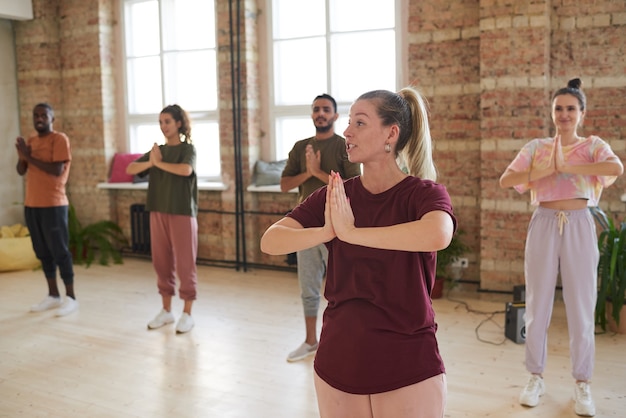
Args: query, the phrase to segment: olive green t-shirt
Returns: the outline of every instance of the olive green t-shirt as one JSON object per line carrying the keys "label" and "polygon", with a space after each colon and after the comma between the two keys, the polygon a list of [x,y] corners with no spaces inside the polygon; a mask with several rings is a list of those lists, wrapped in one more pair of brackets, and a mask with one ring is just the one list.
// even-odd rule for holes
{"label": "olive green t-shirt", "polygon": [[[170,214],[184,215],[197,217],[198,194],[197,179],[195,167],[196,163],[196,154],[195,147],[191,144],[182,142],[178,146],[163,145],[159,146],[164,162],[178,164],[182,163],[190,165],[193,170],[190,176],[181,176],[167,172],[156,167],[152,167],[141,175],[149,174],[149,181],[146,206],[146,210]],[[149,161],[150,151],[135,161],[141,162]]]}
{"label": "olive green t-shirt", "polygon": [[[360,164],[350,162],[347,155],[345,139],[336,134],[332,137],[325,140],[317,140],[313,137],[297,141],[289,153],[288,160],[282,173],[282,177],[290,177],[295,176],[306,171],[306,148],[308,144],[312,144],[315,151],[320,151],[320,168],[327,173],[334,171],[339,173],[344,180],[361,174],[360,168]],[[327,184],[315,177],[311,177],[299,186],[298,203],[301,202],[313,192]]]}

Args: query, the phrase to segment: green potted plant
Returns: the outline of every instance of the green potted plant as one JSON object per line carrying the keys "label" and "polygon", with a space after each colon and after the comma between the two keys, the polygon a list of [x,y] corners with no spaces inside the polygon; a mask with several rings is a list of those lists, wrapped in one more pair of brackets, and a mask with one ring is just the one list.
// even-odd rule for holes
{"label": "green potted plant", "polygon": [[431,294],[431,298],[436,299],[442,297],[444,285],[447,282],[449,286],[453,286],[455,282],[459,279],[460,270],[452,266],[459,258],[469,251],[469,248],[461,239],[465,232],[458,228],[456,232],[453,236],[449,246],[444,249],[437,252],[435,279],[435,283]]}
{"label": "green potted plant", "polygon": [[626,222],[622,222],[618,225],[602,211],[599,207],[589,208],[597,222],[602,227],[598,239],[598,245],[600,256],[598,266],[598,291],[595,314],[595,323],[606,331],[608,319],[609,328],[626,334],[626,324],[620,329],[620,320],[626,297]]}
{"label": "green potted plant", "polygon": [[97,254],[99,264],[104,265],[108,265],[111,259],[116,264],[120,264],[123,262],[121,253],[121,249],[129,244],[121,229],[115,222],[105,220],[96,222],[85,226],[77,219],[75,208],[70,204],[68,216],[69,240],[69,248],[72,253],[75,264],[89,267],[95,259]]}

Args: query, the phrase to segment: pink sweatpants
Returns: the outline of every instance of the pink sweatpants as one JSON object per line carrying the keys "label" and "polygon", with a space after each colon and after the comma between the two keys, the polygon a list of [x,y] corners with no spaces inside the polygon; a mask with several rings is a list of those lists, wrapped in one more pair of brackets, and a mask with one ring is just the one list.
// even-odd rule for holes
{"label": "pink sweatpants", "polygon": [[545,369],[547,353],[547,333],[552,314],[557,276],[560,273],[568,327],[572,375],[576,380],[590,380],[593,374],[595,349],[595,322],[594,314],[597,295],[597,268],[599,257],[595,224],[592,216],[588,209],[561,211],[539,207],[533,213],[528,229],[525,253],[526,309],[525,315],[526,335],[525,347],[526,357],[526,368],[531,373],[542,373]]}
{"label": "pink sweatpants", "polygon": [[158,288],[160,294],[174,296],[176,292],[176,272],[180,280],[179,294],[181,299],[186,301],[195,300],[197,293],[197,273],[196,262],[198,242],[197,235],[198,229],[197,218],[183,215],[174,215],[150,211],[150,224],[152,263],[158,278]]}

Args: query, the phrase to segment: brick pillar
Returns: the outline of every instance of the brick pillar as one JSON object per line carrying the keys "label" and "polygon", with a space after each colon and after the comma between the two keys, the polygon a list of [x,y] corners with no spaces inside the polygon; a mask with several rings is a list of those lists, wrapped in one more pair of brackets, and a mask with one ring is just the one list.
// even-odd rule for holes
{"label": "brick pillar", "polygon": [[481,288],[496,290],[510,290],[513,285],[523,283],[524,236],[531,213],[528,194],[520,195],[512,189],[502,190],[498,183],[500,176],[522,146],[532,138],[548,136],[550,125],[549,93],[550,67],[550,23],[549,14],[550,2],[542,1],[531,2],[480,0],[480,67],[481,89],[480,103],[481,121],[480,157],[481,163],[481,262],[480,266]]}
{"label": "brick pillar", "polygon": [[79,217],[87,222],[109,219],[111,210],[108,191],[96,191],[96,183],[106,181],[107,165],[113,153],[116,109],[114,105],[115,83],[112,69],[113,45],[113,2],[102,0],[73,0],[61,2],[59,18],[61,39],[62,81],[64,93],[66,128],[72,142],[73,162],[70,177],[70,193]]}
{"label": "brick pillar", "polygon": [[430,124],[434,150],[434,158],[438,173],[438,182],[445,185],[451,197],[459,228],[464,230],[463,240],[471,249],[471,253],[465,255],[470,261],[469,268],[463,271],[463,279],[478,281],[478,264],[480,260],[480,141],[481,137],[479,105],[480,97],[480,51],[479,12],[478,5],[472,2],[461,2],[453,0],[438,0],[418,1],[409,1],[408,20],[408,83],[417,86],[427,97],[430,107]]}
{"label": "brick pillar", "polygon": [[[240,1],[240,10],[239,53],[235,48],[234,53],[239,54],[240,66],[236,69],[235,76],[239,76],[240,83],[238,85],[242,112],[240,116],[243,188],[250,184],[251,169],[259,154],[259,138],[260,134],[259,115],[258,50],[258,41],[257,20],[258,8],[255,0]],[[223,180],[229,189],[222,193],[222,210],[232,212],[236,210],[235,183],[235,169],[232,83],[233,79],[231,71],[231,21],[228,0],[216,0],[218,35],[218,71],[220,116],[219,114],[222,171]],[[223,259],[232,260],[236,259],[236,237],[235,216],[231,214],[224,214],[221,221],[222,234],[219,246],[224,252]],[[258,256],[256,222],[245,224],[246,233],[247,259],[251,261]],[[238,1],[232,3],[232,12],[234,17]],[[245,199],[246,209],[249,209],[249,195]],[[236,22],[232,21],[232,28],[236,31]],[[237,43],[237,37],[233,36],[232,42]]]}

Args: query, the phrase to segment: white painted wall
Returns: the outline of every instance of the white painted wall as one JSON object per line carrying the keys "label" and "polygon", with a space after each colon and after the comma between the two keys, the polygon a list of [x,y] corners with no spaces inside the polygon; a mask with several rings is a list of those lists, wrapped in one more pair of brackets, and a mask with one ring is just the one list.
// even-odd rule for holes
{"label": "white painted wall", "polygon": [[32,0],[0,0],[0,18],[8,19],[21,20],[28,20],[33,18]]}
{"label": "white painted wall", "polygon": [[[23,224],[23,178],[16,173],[17,153],[15,149],[15,141],[19,133],[19,117],[18,94],[13,30],[11,21],[4,19],[0,19],[0,57],[4,57],[0,61],[0,149],[3,149],[0,153],[0,182],[0,225],[10,225],[18,222]],[[0,0],[0,11],[3,4],[9,2]]]}

